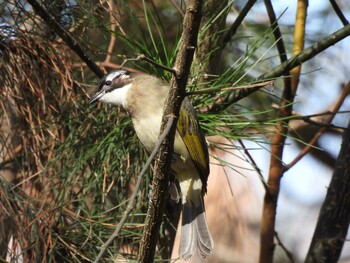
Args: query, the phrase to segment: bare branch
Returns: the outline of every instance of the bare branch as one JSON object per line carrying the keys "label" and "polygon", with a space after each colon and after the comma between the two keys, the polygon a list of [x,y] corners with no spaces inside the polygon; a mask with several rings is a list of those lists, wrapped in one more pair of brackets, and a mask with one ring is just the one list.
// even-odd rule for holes
{"label": "bare branch", "polygon": [[[107,51],[107,54],[104,62],[109,63],[111,60],[111,55],[113,51],[116,41],[116,36],[113,34],[111,34],[111,36]],[[112,20],[113,17],[114,3],[113,1],[109,1],[108,3],[110,18],[111,31],[114,32],[116,28],[116,24],[112,22],[113,18]]]}
{"label": "bare branch", "polygon": [[172,4],[176,9],[181,16],[184,17],[185,14],[184,13],[181,8],[175,0],[170,0],[170,1]]}
{"label": "bare branch", "polygon": [[287,55],[286,51],[281,32],[279,26],[277,18],[270,0],[265,0],[264,2],[269,18],[273,32],[274,37],[276,41],[276,44],[279,56],[282,63],[287,60]]}
{"label": "bare branch", "polygon": [[349,21],[348,21],[343,13],[339,7],[335,0],[330,0],[330,2],[335,12],[343,24],[344,26],[349,24]]}
{"label": "bare branch", "polygon": [[349,193],[350,183],[350,122],[349,120],[348,129],[344,133],[341,149],[337,159],[331,182],[328,188],[326,197],[320,211],[317,224],[305,262],[308,263],[316,263],[337,262],[339,260],[349,227],[350,217],[350,191]]}
{"label": "bare branch", "polygon": [[[274,68],[267,73],[260,75],[256,80],[263,80],[274,79],[283,75],[287,73],[291,69],[298,65],[311,59],[326,49],[342,40],[350,35],[350,25],[347,25],[330,35],[326,37],[315,43],[311,46],[299,54],[292,57],[278,66]],[[215,104],[211,107],[210,112],[217,112],[221,111],[225,109],[234,103],[259,90],[259,88],[254,89],[246,89],[236,90],[231,93],[227,94],[226,98],[219,103]]]}
{"label": "bare branch", "polygon": [[[299,81],[299,76],[301,67],[300,64],[292,68],[290,72],[285,71],[282,75],[290,74],[291,76],[284,79],[284,85],[282,97],[278,114],[282,118],[275,125],[271,143],[271,150],[268,180],[267,179],[268,188],[264,195],[263,212],[260,234],[260,254],[259,263],[273,263],[274,241],[275,227],[277,208],[277,204],[280,188],[280,182],[284,173],[283,168],[283,155],[285,143],[289,128],[289,119],[292,115],[293,107],[293,102],[296,94]],[[302,0],[298,2],[294,32],[293,55],[297,55],[303,50],[304,46],[305,25],[307,9],[307,0]],[[282,64],[287,62],[286,57],[285,50],[278,27],[274,29],[276,40],[280,43],[279,48],[280,56]],[[270,0],[265,0],[270,19],[273,25],[277,26],[277,23],[273,8]]]}
{"label": "bare branch", "polygon": [[[292,167],[308,153],[309,153],[312,148],[318,140],[319,138],[324,132],[327,128],[327,126],[323,127],[319,130],[308,144],[299,154],[294,160],[284,167],[284,172],[288,170]],[[331,110],[331,115],[327,117],[326,121],[324,122],[325,126],[330,124],[342,105],[347,96],[350,94],[350,82],[348,82],[342,91],[342,93],[339,98],[332,111]]]}
{"label": "bare branch", "polygon": [[232,37],[233,36],[234,36],[238,28],[241,24],[243,20],[246,16],[254,4],[255,4],[256,0],[249,0],[243,8],[239,13],[239,14],[234,22],[226,33],[223,39],[223,44],[221,48],[224,49],[227,44],[228,44]]}
{"label": "bare branch", "polygon": [[95,73],[97,77],[102,78],[104,74],[103,72],[83,50],[82,48],[72,36],[72,35],[63,28],[61,26],[55,19],[46,9],[45,7],[41,5],[38,1],[34,0],[28,0],[28,3],[31,4],[36,13],[44,20],[48,27],[49,27],[59,36],[60,36],[71,49],[73,51],[82,59],[91,70]]}
{"label": "bare branch", "polygon": [[135,58],[131,58],[127,59],[124,60],[121,66],[122,67],[127,63],[131,61],[139,61],[143,60],[157,67],[167,71],[173,74],[177,73],[176,72],[173,68],[170,68],[161,64],[160,64],[153,60],[147,57],[143,54],[141,54]]}
{"label": "bare branch", "polygon": [[266,191],[268,191],[268,186],[261,172],[261,170],[257,165],[254,159],[251,155],[241,139],[238,139],[238,142],[241,146],[245,154],[248,158],[249,162],[250,162],[254,169],[258,174],[259,178],[262,183],[265,190]]}
{"label": "bare branch", "polygon": [[282,242],[280,238],[279,237],[278,233],[275,230],[275,234],[274,234],[277,241],[277,243],[283,250],[285,252],[291,263],[294,263],[295,262],[292,254],[286,247]]}
{"label": "bare branch", "polygon": [[[264,82],[260,82],[252,84],[234,87],[226,87],[212,88],[197,90],[191,91],[186,94],[187,96],[203,94],[211,94],[216,92],[232,90],[246,89],[257,88],[261,88],[267,86],[272,86],[274,85],[274,81],[262,81]],[[213,99],[216,100],[220,98],[218,98]],[[222,95],[219,96],[222,97]]]}

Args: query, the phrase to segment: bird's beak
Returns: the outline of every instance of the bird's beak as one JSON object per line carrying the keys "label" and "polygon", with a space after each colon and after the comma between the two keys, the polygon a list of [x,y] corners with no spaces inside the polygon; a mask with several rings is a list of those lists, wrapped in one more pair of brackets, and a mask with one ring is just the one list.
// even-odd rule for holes
{"label": "bird's beak", "polygon": [[104,97],[105,91],[101,91],[97,93],[89,100],[89,104],[91,104],[98,101],[103,95]]}

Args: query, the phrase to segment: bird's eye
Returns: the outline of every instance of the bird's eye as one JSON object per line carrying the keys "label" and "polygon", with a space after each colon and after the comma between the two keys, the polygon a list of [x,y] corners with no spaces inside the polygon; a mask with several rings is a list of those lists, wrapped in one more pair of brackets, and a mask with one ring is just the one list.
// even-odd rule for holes
{"label": "bird's eye", "polygon": [[105,85],[110,86],[111,85],[111,81],[109,80],[105,82]]}

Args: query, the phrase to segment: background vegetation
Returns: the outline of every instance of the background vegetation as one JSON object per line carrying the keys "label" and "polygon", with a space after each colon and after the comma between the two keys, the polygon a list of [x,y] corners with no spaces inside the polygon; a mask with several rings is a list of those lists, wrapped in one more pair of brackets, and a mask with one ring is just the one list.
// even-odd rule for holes
{"label": "background vegetation", "polygon": [[[169,81],[172,74],[157,64],[173,67],[178,50],[186,6],[185,1],[36,1],[6,0],[0,2],[0,87],[1,91],[0,108],[1,123],[0,148],[0,259],[22,262],[94,262],[102,246],[111,235],[126,209],[128,200],[134,191],[136,176],[141,170],[147,156],[134,133],[129,119],[121,109],[108,106],[88,107],[87,102],[104,73],[119,67],[125,59],[136,58],[141,54],[157,63],[150,63],[145,59],[130,61],[125,65],[136,71],[148,72]],[[349,82],[338,89],[332,105],[312,113],[296,112],[295,96],[312,97],[315,104],[323,104],[315,79],[325,71],[318,71],[320,58],[337,67],[337,74],[349,75],[348,65],[340,65],[330,57],[323,57],[319,53],[350,35],[349,24],[344,15],[348,10],[345,1],[330,1],[323,16],[339,25],[331,32],[308,34],[305,28],[309,23],[307,1],[291,1],[290,5],[299,6],[290,25],[280,25],[280,17],[274,13],[275,2],[206,0],[204,4],[202,21],[187,90],[193,92],[190,97],[197,109],[202,126],[207,135],[213,162],[211,179],[219,176],[214,170],[219,166],[232,169],[236,177],[242,178],[253,169],[264,191],[262,214],[251,227],[255,232],[255,241],[260,240],[259,261],[264,262],[304,261],[292,247],[286,246],[276,233],[276,212],[282,176],[309,153],[321,162],[335,169],[333,179],[340,183],[331,184],[328,198],[335,198],[333,202],[325,202],[323,211],[331,211],[331,216],[322,212],[306,262],[334,262],[338,260],[346,235],[350,218],[349,181],[349,154],[348,111],[343,105],[350,90]],[[102,261],[136,261],[147,209],[149,188],[152,171],[149,169],[137,194],[136,204],[118,236],[103,255]],[[255,206],[237,200],[237,206],[226,212],[234,226],[213,237],[216,244],[227,241],[223,251],[218,244],[209,262],[256,262],[256,257],[244,255],[225,259],[225,255],[241,249],[240,243],[253,237],[240,229],[241,213],[249,205],[253,211]],[[178,216],[176,204],[167,203],[155,260],[164,261],[170,259]],[[322,134],[344,135],[343,148],[337,160],[317,142]],[[254,149],[265,149],[270,155],[270,167],[265,179],[254,157]],[[289,142],[295,143],[301,152],[289,163],[282,157]],[[336,74],[332,76],[325,85],[336,87]],[[237,163],[227,159],[227,155],[240,156],[241,162]],[[331,122],[337,113],[342,113],[336,124]],[[217,221],[212,221],[212,225],[224,224],[217,214]],[[313,58],[303,69],[295,67]],[[249,164],[250,169],[242,169],[243,163]],[[231,184],[233,196],[237,189]],[[328,229],[336,224],[339,228]],[[322,248],[313,253],[315,247]],[[221,199],[213,202],[227,202]]]}

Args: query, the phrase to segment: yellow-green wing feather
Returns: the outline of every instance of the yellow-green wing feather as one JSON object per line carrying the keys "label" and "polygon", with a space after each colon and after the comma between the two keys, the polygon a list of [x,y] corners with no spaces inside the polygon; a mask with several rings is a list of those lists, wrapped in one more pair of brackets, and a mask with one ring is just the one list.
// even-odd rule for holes
{"label": "yellow-green wing feather", "polygon": [[179,119],[177,125],[177,130],[181,137],[185,145],[201,179],[203,184],[203,190],[206,191],[207,181],[209,173],[209,161],[208,148],[205,139],[204,135],[199,125],[196,115],[195,111],[190,103],[186,97],[181,107]]}

